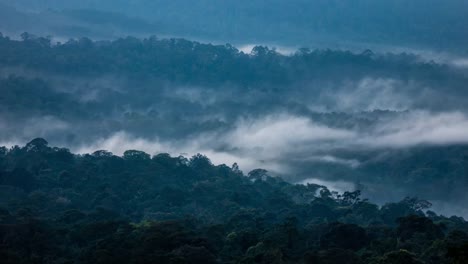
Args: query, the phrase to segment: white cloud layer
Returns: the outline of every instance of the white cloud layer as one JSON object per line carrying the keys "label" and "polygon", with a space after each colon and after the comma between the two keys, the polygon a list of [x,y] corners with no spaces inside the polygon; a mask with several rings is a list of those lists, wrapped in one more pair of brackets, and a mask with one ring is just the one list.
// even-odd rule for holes
{"label": "white cloud layer", "polygon": [[326,153],[335,149],[374,148],[399,148],[425,144],[439,144],[468,143],[468,119],[465,114],[457,112],[432,114],[424,111],[419,111],[403,114],[396,118],[380,120],[373,128],[368,130],[333,128],[315,122],[306,117],[285,114],[268,116],[258,119],[245,119],[239,120],[232,131],[207,133],[194,137],[162,142],[158,139],[145,139],[136,137],[124,132],[119,132],[88,145],[73,149],[80,153],[87,153],[102,149],[108,150],[118,155],[129,149],[137,149],[152,154],[165,152],[175,155],[181,155],[189,156],[199,153],[205,154],[216,164],[224,163],[230,165],[236,161],[245,172],[260,167],[279,173],[289,172],[288,161],[295,160],[316,162],[335,163],[354,168],[359,166],[359,160],[353,159],[345,159]]}
{"label": "white cloud layer", "polygon": [[[310,108],[328,111],[353,112],[381,110],[402,111],[411,109],[414,102],[408,95],[408,91],[412,88],[412,84],[389,78],[365,78],[359,81],[344,83],[338,90],[332,89],[323,89],[323,92],[319,95],[318,100],[312,102]],[[420,92],[424,92],[424,88],[419,87]]]}
{"label": "white cloud layer", "polygon": [[468,119],[466,115],[460,112],[431,114],[427,112],[421,111],[412,113],[401,118],[385,123],[379,124],[372,134],[359,141],[365,145],[388,147],[404,147],[422,144],[443,144],[468,143]]}

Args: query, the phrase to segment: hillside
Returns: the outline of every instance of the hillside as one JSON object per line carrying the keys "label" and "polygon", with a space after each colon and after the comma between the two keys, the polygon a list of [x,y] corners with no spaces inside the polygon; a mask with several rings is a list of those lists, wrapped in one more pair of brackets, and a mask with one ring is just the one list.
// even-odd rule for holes
{"label": "hillside", "polygon": [[254,170],[245,175],[236,166],[213,165],[207,157],[199,155],[189,158],[159,154],[152,156],[140,151],[128,150],[121,158],[103,150],[92,154],[74,155],[66,149],[49,146],[45,139],[35,139],[23,147],[0,148],[0,186],[1,190],[0,237],[3,242],[0,251],[3,263],[153,263],[157,261],[168,263],[463,263],[467,261],[468,223],[461,218],[447,218],[426,210],[431,203],[414,198],[406,198],[400,202],[386,204],[381,207],[360,198],[360,192],[332,193],[326,187],[318,185],[296,185],[285,182],[281,178],[269,176],[267,171],[260,169]]}

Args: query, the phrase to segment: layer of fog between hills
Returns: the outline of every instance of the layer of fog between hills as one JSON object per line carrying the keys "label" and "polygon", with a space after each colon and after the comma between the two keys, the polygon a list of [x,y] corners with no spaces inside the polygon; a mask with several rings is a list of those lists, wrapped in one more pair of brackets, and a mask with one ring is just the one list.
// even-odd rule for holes
{"label": "layer of fog between hills", "polygon": [[[436,84],[419,80],[369,76],[355,81],[347,81],[306,83],[280,94],[262,91],[241,91],[234,87],[205,87],[155,83],[148,86],[159,90],[150,98],[143,98],[154,103],[136,101],[137,95],[129,94],[134,84],[121,76],[105,76],[95,79],[50,75],[32,70],[12,67],[0,69],[0,78],[7,78],[11,75],[43,79],[54,92],[65,92],[70,100],[85,108],[89,105],[99,105],[106,109],[97,108],[102,115],[97,114],[95,119],[75,119],[65,114],[44,115],[34,109],[23,112],[0,112],[0,145],[23,145],[34,137],[44,137],[53,145],[65,146],[76,152],[87,153],[104,148],[120,156],[126,149],[139,149],[152,154],[167,152],[176,155],[190,156],[199,153],[206,154],[215,164],[237,162],[244,172],[260,167],[295,182],[304,183],[310,182],[323,183],[338,191],[352,190],[371,183],[364,179],[360,181],[347,176],[367,162],[367,158],[352,152],[371,152],[384,153],[426,146],[464,145],[468,143],[468,111],[463,86],[452,88],[450,83]],[[303,4],[304,10],[313,10],[314,6],[306,1],[292,1],[290,5],[276,0],[270,7],[272,18],[263,15],[253,20],[246,19],[246,14],[262,5],[262,0],[239,6],[238,1],[227,1],[199,13],[202,3],[187,6],[187,1],[154,1],[151,6],[161,4],[167,8],[149,16],[145,1],[19,1],[1,0],[0,4],[8,5],[3,10],[1,31],[15,38],[22,32],[27,31],[40,35],[53,35],[54,41],[65,41],[69,38],[87,36],[97,39],[109,39],[129,35],[144,36],[156,34],[189,37],[215,43],[233,42],[242,52],[249,53],[256,44],[272,43],[281,54],[292,54],[300,47],[346,49],[361,51],[368,48],[382,52],[405,52],[419,54],[422,60],[447,65],[459,74],[466,76],[468,69],[466,49],[466,2],[453,0],[443,5],[394,2],[390,4],[377,1],[371,12],[356,24],[345,28],[339,18],[331,13],[322,12],[325,20],[328,15],[333,23],[305,22],[303,13],[289,23],[275,23],[292,18],[283,12],[294,11],[297,4]],[[376,186],[363,193],[378,201],[397,200],[412,192],[412,186]],[[464,195],[459,202],[435,201],[436,209],[443,212],[468,215],[462,204],[468,200]],[[345,173],[332,177],[314,169],[317,164],[338,167]],[[213,14],[227,6],[239,10],[240,17],[227,17],[221,20]],[[401,18],[388,21],[386,4]],[[353,17],[360,9],[350,9],[342,19]],[[405,18],[402,7],[413,15],[409,24]],[[427,13],[433,14],[434,23],[430,25],[426,18]],[[172,21],[174,14],[187,20]],[[387,193],[381,193],[382,188],[392,189]],[[243,21],[233,28],[233,22]]]}
{"label": "layer of fog between hills", "polygon": [[[146,131],[144,122],[138,129],[128,130],[124,128],[116,130],[98,120],[94,122],[67,120],[58,116],[28,116],[15,124],[10,120],[0,120],[0,127],[3,132],[1,145],[22,145],[34,137],[44,137],[53,144],[67,147],[79,153],[90,153],[103,148],[121,156],[126,149],[139,149],[151,154],[166,152],[176,155],[190,156],[199,153],[205,154],[216,164],[224,163],[230,165],[236,162],[245,173],[256,168],[265,168],[271,173],[299,183],[324,183],[332,189],[340,192],[359,188],[366,185],[366,180],[359,181],[344,174],[339,178],[318,173],[311,164],[328,164],[341,167],[348,171],[357,170],[365,160],[341,153],[356,151],[375,151],[384,153],[389,149],[405,149],[424,145],[441,146],[468,143],[468,117],[464,109],[446,109],[438,111],[416,107],[418,98],[398,91],[399,80],[364,79],[348,87],[339,89],[330,95],[325,88],[318,96],[312,96],[310,102],[299,101],[313,113],[321,113],[327,116],[318,118],[306,112],[288,110],[287,106],[273,106],[264,111],[260,108],[251,114],[222,107],[233,96],[208,89],[184,87],[169,88],[161,94],[163,98],[181,100],[176,106],[190,105],[196,114],[184,116],[187,120],[172,122],[170,115],[162,116],[157,126],[168,127],[179,132],[172,135],[166,133],[162,136],[150,130]],[[375,190],[363,193],[377,201],[397,200],[413,191],[410,185],[399,188],[393,186],[374,186]],[[78,102],[100,101],[100,89],[115,81],[109,79],[92,84],[94,90],[83,93],[78,86],[75,95]],[[116,113],[113,118],[131,127],[132,123],[123,117],[137,113],[151,115],[151,111],[171,112],[167,105],[153,105],[149,110],[126,109],[127,113]],[[460,213],[459,205],[451,203],[449,207],[445,201],[434,201],[438,211],[449,214],[454,212],[454,207]],[[335,112],[346,113],[348,120],[336,121]],[[382,187],[394,189],[384,196],[380,193]],[[217,125],[204,127],[205,123],[217,121]],[[63,136],[73,134],[73,140]],[[351,118],[365,122],[360,124]],[[241,97],[236,100],[249,100]]]}

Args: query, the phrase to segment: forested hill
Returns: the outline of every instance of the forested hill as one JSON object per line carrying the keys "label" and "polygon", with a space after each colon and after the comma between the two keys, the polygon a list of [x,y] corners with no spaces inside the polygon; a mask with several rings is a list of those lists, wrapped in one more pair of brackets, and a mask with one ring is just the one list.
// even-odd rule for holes
{"label": "forested hill", "polygon": [[150,153],[161,150],[171,153],[205,153],[220,164],[238,162],[243,169],[263,168],[290,181],[298,182],[312,178],[329,181],[340,181],[359,186],[365,196],[379,202],[399,200],[408,195],[421,196],[433,201],[434,209],[466,216],[467,157],[468,99],[466,68],[449,62],[434,62],[410,53],[376,53],[366,49],[358,53],[340,50],[316,50],[300,49],[290,56],[282,55],[272,48],[256,46],[251,53],[243,52],[230,45],[215,45],[182,39],[140,38],[131,37],[108,41],[98,41],[84,38],[55,43],[50,38],[24,33],[21,41],[0,36],[0,143],[7,145],[23,145],[32,138],[41,137],[79,153],[107,149],[121,155],[126,148],[141,148]]}
{"label": "forested hill", "polygon": [[153,156],[137,150],[128,150],[121,158],[103,150],[90,154],[76,155],[63,148],[50,147],[46,140],[38,138],[23,147],[0,148],[0,242],[0,256],[3,263],[373,263],[468,263],[468,223],[461,218],[439,216],[428,210],[430,203],[416,198],[407,198],[397,203],[389,203],[380,207],[360,197],[359,191],[341,194],[330,192],[326,187],[318,185],[296,185],[285,182],[281,178],[269,176],[267,171],[258,168],[244,175],[237,166],[213,165],[207,157],[198,155],[188,158],[160,154]]}
{"label": "forested hill", "polygon": [[332,79],[337,77],[354,79],[364,76],[377,76],[396,77],[401,75],[414,78],[429,78],[429,81],[442,81],[449,77],[457,80],[462,77],[445,65],[436,64],[409,53],[399,53],[375,54],[368,49],[358,53],[339,50],[311,50],[303,47],[291,56],[282,55],[272,48],[261,46],[254,47],[251,54],[242,52],[230,44],[216,45],[176,38],[160,39],[155,36],[142,39],[132,37],[122,38],[112,41],[94,41],[88,38],[70,39],[63,43],[53,44],[50,38],[30,34],[25,32],[22,36],[22,41],[17,41],[0,35],[0,66],[21,67],[42,72],[88,77],[97,76],[104,74],[121,74],[131,77],[151,77],[183,83],[206,85],[232,84],[245,86],[266,85],[282,86],[297,82],[320,78]]}
{"label": "forested hill", "polygon": [[[409,1],[395,0],[288,0],[252,0],[248,1],[228,0],[201,0],[195,1],[179,0],[68,0],[0,0],[1,3],[13,6],[25,13],[26,21],[19,19],[9,27],[5,25],[5,30],[19,28],[26,30],[36,29],[36,33],[44,35],[58,33],[68,36],[79,36],[98,30],[98,36],[108,36],[113,33],[119,33],[129,28],[135,33],[143,31],[155,34],[169,34],[193,38],[242,43],[274,43],[286,45],[318,45],[322,44],[330,46],[343,45],[355,42],[360,43],[374,43],[391,46],[409,46],[465,53],[468,41],[466,25],[468,21],[468,3],[464,0],[413,0]],[[157,24],[150,27],[130,27],[129,20],[122,16],[117,16],[109,11],[126,15]],[[59,10],[74,10],[72,14],[67,13],[50,12],[50,9]],[[62,23],[46,23],[60,17]],[[14,19],[4,19],[0,18],[0,22],[9,22]],[[90,13],[98,14],[99,20],[95,19]],[[37,24],[46,24],[38,28]]]}

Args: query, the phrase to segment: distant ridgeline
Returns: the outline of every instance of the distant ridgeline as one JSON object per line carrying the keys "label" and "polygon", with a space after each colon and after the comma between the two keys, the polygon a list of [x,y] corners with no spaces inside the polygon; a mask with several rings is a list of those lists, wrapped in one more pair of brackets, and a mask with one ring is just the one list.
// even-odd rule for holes
{"label": "distant ridgeline", "polygon": [[296,185],[288,183],[277,177],[270,177],[266,170],[256,169],[244,176],[237,166],[213,165],[207,157],[199,154],[189,159],[162,154],[153,156],[137,150],[127,150],[121,158],[103,150],[91,154],[75,155],[63,148],[49,147],[45,139],[35,139],[23,147],[0,148],[0,258],[2,263],[377,263],[468,263],[468,223],[461,218],[439,216],[430,211],[425,212],[430,206],[429,202],[413,198],[406,198],[400,202],[386,204],[381,207],[359,197],[361,192],[332,193],[326,187],[318,185]]}
{"label": "distant ridgeline", "polygon": [[412,46],[432,49],[465,52],[468,42],[467,28],[468,20],[468,5],[466,0],[413,0],[409,3],[401,0],[386,1],[382,0],[268,0],[253,0],[241,2],[237,0],[199,0],[195,1],[179,0],[41,0],[0,0],[0,5],[5,4],[0,11],[0,21],[3,29],[16,32],[21,29],[33,30],[34,33],[55,34],[70,36],[94,34],[99,38],[124,34],[128,32],[136,33],[178,35],[221,41],[231,40],[242,43],[263,42],[280,42],[291,45],[326,42],[330,45],[343,45],[349,42],[374,43],[392,46]]}
{"label": "distant ridgeline", "polygon": [[291,56],[282,55],[274,49],[263,46],[255,46],[249,55],[229,44],[223,45],[206,44],[179,38],[160,39],[155,36],[142,39],[132,37],[122,38],[112,41],[94,41],[88,38],[71,39],[63,43],[52,43],[51,37],[38,37],[25,32],[21,35],[22,41],[13,40],[0,34],[0,66],[19,67],[19,66],[44,72],[77,76],[77,75],[90,77],[105,74],[121,74],[131,77],[151,77],[174,81],[201,85],[220,84],[232,84],[247,86],[267,84],[278,88],[288,84],[319,78],[332,80],[338,78],[356,79],[376,76],[389,78],[399,76],[436,81],[445,81],[464,77],[456,72],[452,72],[447,66],[424,61],[414,54],[400,53],[375,54],[369,50],[360,53],[338,50],[311,50],[307,48],[301,48]]}

